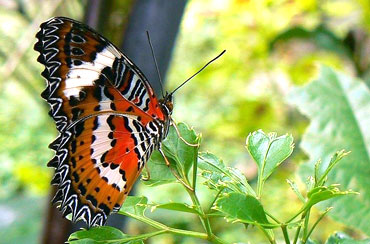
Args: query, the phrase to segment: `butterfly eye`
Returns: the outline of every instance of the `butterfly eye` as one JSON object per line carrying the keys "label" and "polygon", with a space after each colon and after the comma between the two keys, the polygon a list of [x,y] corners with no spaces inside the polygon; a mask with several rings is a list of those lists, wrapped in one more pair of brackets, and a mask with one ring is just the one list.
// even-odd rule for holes
{"label": "butterfly eye", "polygon": [[172,101],[168,101],[166,102],[166,106],[168,109],[170,114],[172,114],[173,108],[173,102]]}

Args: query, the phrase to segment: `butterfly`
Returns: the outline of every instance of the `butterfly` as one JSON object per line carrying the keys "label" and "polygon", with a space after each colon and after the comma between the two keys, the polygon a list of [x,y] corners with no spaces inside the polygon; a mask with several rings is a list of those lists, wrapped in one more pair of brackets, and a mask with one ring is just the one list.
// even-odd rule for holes
{"label": "butterfly", "polygon": [[165,157],[161,148],[161,144],[168,134],[173,107],[173,93],[187,81],[170,93],[166,93],[161,100],[157,98],[150,84],[138,67],[113,44],[90,27],[77,21],[64,17],[54,17],[41,24],[34,49],[40,53],[37,60],[46,67],[41,75],[46,79],[47,86],[41,95],[50,105],[49,115],[54,119],[59,136],[48,146],[56,152],[54,157],[48,162],[48,166],[56,169],[51,183],[58,186],[52,202],[58,206],[64,217],[70,215],[72,221],[84,220],[88,226],[104,225],[109,215],[118,211],[152,153],[156,148]]}

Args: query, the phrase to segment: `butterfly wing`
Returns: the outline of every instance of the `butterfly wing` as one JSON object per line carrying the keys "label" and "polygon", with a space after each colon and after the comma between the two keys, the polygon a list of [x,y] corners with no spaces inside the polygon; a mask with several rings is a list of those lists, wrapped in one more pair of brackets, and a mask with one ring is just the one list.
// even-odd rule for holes
{"label": "butterfly wing", "polygon": [[132,62],[112,44],[106,39],[87,26],[73,20],[62,17],[57,17],[49,20],[41,25],[41,29],[37,34],[38,41],[35,45],[35,50],[40,53],[38,61],[44,65],[46,69],[41,73],[47,79],[47,86],[41,96],[47,100],[51,108],[49,113],[53,117],[60,135],[49,147],[56,151],[55,157],[49,162],[48,166],[55,167],[56,171],[52,183],[58,185],[58,190],[54,199],[59,205],[65,215],[72,213],[72,220],[84,219],[90,225],[102,225],[111,211],[117,210],[121,205],[155,146],[159,141],[163,132],[163,123],[166,118],[160,107],[152,89],[146,78]]}
{"label": "butterfly wing", "polygon": [[[109,41],[84,24],[64,17],[55,17],[42,24],[41,29],[36,36],[38,40],[34,47],[40,54],[37,60],[46,67],[42,74],[47,80],[47,87],[41,95],[50,103],[51,109],[50,113],[55,120],[58,130],[62,131],[73,121],[97,111],[105,111],[114,110],[111,105],[113,100],[117,102],[122,101],[129,101],[134,107],[139,109],[154,119],[164,120],[165,118],[159,106],[153,90],[145,77],[135,65]],[[115,97],[113,93],[117,93]]]}
{"label": "butterfly wing", "polygon": [[54,203],[58,203],[64,215],[72,214],[72,220],[84,219],[89,226],[98,225],[103,225],[110,213],[118,210],[123,202],[155,147],[157,131],[149,130],[149,127],[156,128],[157,124],[153,122],[149,122],[146,129],[136,116],[125,114],[102,114],[97,116],[87,117],[81,120],[78,125],[66,130],[51,146],[57,146],[55,157],[48,164],[56,168],[56,170],[52,183],[58,185],[58,190],[53,200]]}

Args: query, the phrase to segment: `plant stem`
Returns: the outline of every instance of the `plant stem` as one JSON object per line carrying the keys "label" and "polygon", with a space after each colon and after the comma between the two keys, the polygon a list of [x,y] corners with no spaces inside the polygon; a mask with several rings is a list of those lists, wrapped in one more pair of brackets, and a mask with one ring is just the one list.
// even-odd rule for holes
{"label": "plant stem", "polygon": [[207,211],[208,214],[210,212],[212,207],[216,201],[218,197],[221,193],[223,190],[222,188],[221,190],[219,190],[212,202],[209,207]]}
{"label": "plant stem", "polygon": [[[301,229],[301,225],[299,225],[299,227],[297,229],[293,244],[296,244],[298,240],[300,231]],[[304,212],[301,217],[301,221],[302,220],[305,218],[306,212]]]}
{"label": "plant stem", "polygon": [[[200,215],[198,215],[203,226],[207,234],[207,240],[211,242],[219,244],[223,244],[227,243],[213,234],[212,231],[209,219],[207,215],[205,213],[195,192],[196,191],[191,190],[186,187],[185,187],[194,205],[197,206],[197,209],[200,213]],[[187,180],[189,179],[185,178],[186,181],[189,181]]]}
{"label": "plant stem", "polygon": [[276,242],[270,235],[267,231],[267,230],[262,227],[258,225],[256,226],[259,227],[259,228],[265,235],[271,244],[276,244]]}
{"label": "plant stem", "polygon": [[302,240],[306,239],[308,232],[308,226],[309,222],[310,212],[311,209],[308,209],[305,214],[305,218],[303,230],[303,235]]}
{"label": "plant stem", "polygon": [[209,220],[207,216],[205,214],[202,207],[201,206],[198,198],[195,192],[190,190],[189,189],[185,187],[194,205],[197,206],[198,210],[200,213],[199,217],[204,228],[206,232],[209,237],[212,236],[212,232]]}
{"label": "plant stem", "polygon": [[139,240],[145,240],[151,237],[166,233],[167,233],[167,230],[161,230],[153,232],[144,234],[132,236],[133,237],[128,237],[120,239],[110,240],[106,240],[103,242],[108,243],[126,243],[130,241]]}
{"label": "plant stem", "polygon": [[281,224],[281,222],[269,213],[265,210],[266,215],[268,216],[276,222],[276,223]]}
{"label": "plant stem", "polygon": [[208,235],[204,233],[197,232],[172,228],[159,222],[153,220],[142,216],[140,216],[126,212],[120,211],[119,213],[137,220],[141,222],[145,223],[157,229],[164,230],[169,233],[172,233],[181,235],[194,237],[207,240],[208,239]]}
{"label": "plant stem", "polygon": [[307,235],[303,240],[302,243],[306,243],[309,237],[310,236],[317,225],[322,219],[332,208],[333,207],[331,207],[327,209],[319,218],[314,224],[310,230]]}
{"label": "plant stem", "polygon": [[299,212],[298,212],[291,218],[287,221],[286,222],[286,223],[290,223],[291,222],[299,215],[305,211],[305,208],[301,208],[303,209],[299,210]]}
{"label": "plant stem", "polygon": [[287,228],[286,224],[282,224],[281,227],[284,237],[285,241],[286,244],[290,244],[289,236],[288,235]]}
{"label": "plant stem", "polygon": [[301,227],[300,225],[297,229],[296,234],[294,239],[293,244],[296,244],[298,240],[299,235],[301,228]]}

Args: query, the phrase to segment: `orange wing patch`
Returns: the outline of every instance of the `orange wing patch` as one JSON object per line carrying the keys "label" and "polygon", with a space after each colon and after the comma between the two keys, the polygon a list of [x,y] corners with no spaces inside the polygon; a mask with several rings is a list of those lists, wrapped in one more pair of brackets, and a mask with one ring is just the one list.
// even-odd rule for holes
{"label": "orange wing patch", "polygon": [[58,152],[67,152],[64,161],[60,162],[60,153],[48,164],[57,169],[52,183],[59,185],[59,190],[53,201],[59,204],[65,215],[72,213],[72,217],[85,219],[89,226],[103,224],[110,213],[118,210],[138,177],[144,165],[154,148],[156,138],[153,133],[153,128],[159,129],[154,122],[150,122],[145,126],[137,120],[137,116],[129,115],[121,115],[104,114],[93,116],[81,121],[65,133],[64,140],[54,142],[58,148]]}

